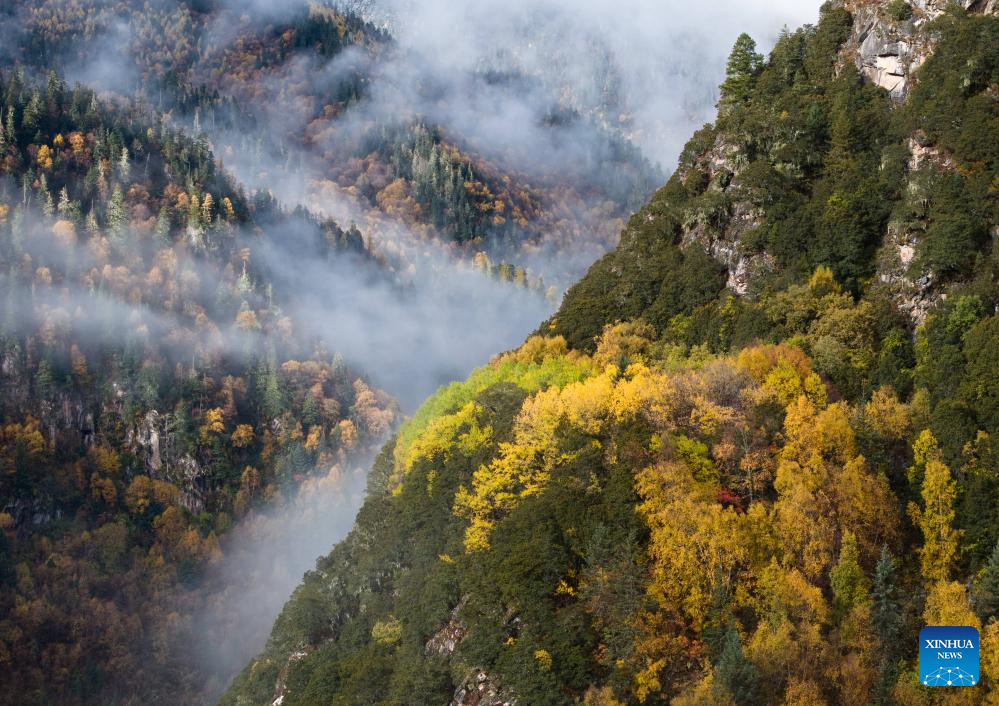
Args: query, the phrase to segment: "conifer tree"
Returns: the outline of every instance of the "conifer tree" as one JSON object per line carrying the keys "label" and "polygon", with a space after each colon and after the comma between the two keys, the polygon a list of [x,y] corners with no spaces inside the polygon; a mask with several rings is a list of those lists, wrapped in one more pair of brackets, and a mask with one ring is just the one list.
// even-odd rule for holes
{"label": "conifer tree", "polygon": [[92,234],[97,234],[100,230],[99,224],[94,210],[91,208],[88,212],[85,221],[85,226],[87,231]]}
{"label": "conifer tree", "polygon": [[170,242],[170,222],[169,211],[166,206],[162,206],[157,216],[154,228],[154,233],[157,239],[162,244],[167,246]]}
{"label": "conifer tree", "polygon": [[39,193],[39,197],[42,211],[47,217],[51,217],[55,211],[55,207],[50,190],[48,189],[47,180],[45,174],[42,174],[40,180]]}
{"label": "conifer tree", "polygon": [[9,105],[6,116],[5,130],[8,143],[16,146],[17,137],[16,133],[14,107]]}
{"label": "conifer tree", "polygon": [[975,592],[976,604],[976,611],[984,623],[988,622],[992,617],[999,617],[999,543],[998,541],[977,583]]}
{"label": "conifer tree", "polygon": [[871,613],[872,627],[880,642],[882,655],[879,667],[878,679],[875,686],[875,702],[881,704],[892,703],[889,697],[890,692],[897,680],[900,653],[899,648],[903,627],[898,591],[895,575],[897,568],[896,562],[885,545],[875,569],[871,590]]}
{"label": "conifer tree", "polygon": [[921,495],[923,500],[922,509],[913,502],[909,507],[910,515],[923,534],[924,543],[920,553],[922,575],[930,582],[948,581],[957,552],[960,533],[954,528],[956,488],[949,468],[942,460],[942,455],[936,440],[929,430],[924,430],[915,444],[915,463],[924,465]]}
{"label": "conifer tree", "polygon": [[750,97],[758,74],[763,64],[763,58],[756,50],[756,43],[748,34],[743,33],[737,39],[728,60],[726,68],[726,78],[721,87],[721,97],[719,108],[722,113],[726,113],[748,101]]}
{"label": "conifer tree", "polygon": [[106,216],[106,224],[110,236],[120,236],[127,222],[127,217],[123,195],[120,187],[116,185],[108,204]]}
{"label": "conifer tree", "polygon": [[856,536],[848,530],[843,537],[839,558],[836,564],[830,571],[830,583],[833,593],[833,606],[834,622],[840,622],[855,607],[868,601],[867,581],[859,562],[859,553]]}
{"label": "conifer tree", "polygon": [[118,161],[117,168],[119,179],[123,184],[127,184],[129,179],[131,170],[129,158],[129,153],[127,147],[122,147]]}
{"label": "conifer tree", "polygon": [[320,412],[318,403],[313,393],[309,390],[303,402],[301,416],[303,425],[307,428],[320,423]]}
{"label": "conifer tree", "polygon": [[714,671],[716,689],[722,689],[726,692],[738,703],[753,703],[755,699],[759,674],[755,666],[744,655],[738,630],[732,624],[724,637],[722,650]]}
{"label": "conifer tree", "polygon": [[30,98],[23,111],[21,121],[22,129],[30,135],[37,129],[42,110],[42,104],[40,94],[36,88],[32,93]]}
{"label": "conifer tree", "polygon": [[885,545],[875,569],[871,590],[872,607],[871,605],[872,625],[885,650],[896,650],[902,626],[899,604],[898,589],[895,582],[897,567],[896,561]]}

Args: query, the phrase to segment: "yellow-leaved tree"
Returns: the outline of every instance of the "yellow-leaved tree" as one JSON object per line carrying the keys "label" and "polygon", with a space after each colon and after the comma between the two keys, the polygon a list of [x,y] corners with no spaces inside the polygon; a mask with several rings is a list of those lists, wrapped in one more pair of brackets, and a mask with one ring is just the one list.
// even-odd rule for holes
{"label": "yellow-leaved tree", "polygon": [[956,487],[949,468],[942,460],[942,454],[935,438],[929,430],[923,430],[914,445],[914,458],[917,470],[922,465],[923,476],[921,494],[923,502],[922,508],[915,503],[910,503],[909,512],[914,522],[922,531],[924,542],[920,552],[922,574],[927,581],[939,582],[949,579],[958,548],[960,533],[954,528]]}
{"label": "yellow-leaved tree", "polygon": [[780,455],[775,482],[778,498],[775,504],[775,521],[787,564],[799,567],[810,579],[817,580],[829,570],[838,552],[842,535],[848,530],[854,533],[861,556],[873,559],[883,544],[896,536],[897,524],[894,500],[886,479],[870,471],[863,456],[857,452],[855,436],[850,424],[849,409],[845,403],[837,403],[820,410],[803,394],[788,406],[784,429],[786,441]]}
{"label": "yellow-leaved tree", "polygon": [[574,459],[577,453],[559,448],[556,432],[561,424],[568,424],[589,436],[596,437],[611,414],[617,371],[611,366],[604,374],[560,388],[554,387],[541,391],[525,401],[514,423],[514,440],[500,445],[500,453],[492,462],[479,468],[473,475],[471,488],[461,487],[455,496],[454,514],[469,521],[464,543],[467,551],[483,550],[489,548],[489,536],[497,519],[509,513],[523,498],[538,494],[545,488],[555,468]]}

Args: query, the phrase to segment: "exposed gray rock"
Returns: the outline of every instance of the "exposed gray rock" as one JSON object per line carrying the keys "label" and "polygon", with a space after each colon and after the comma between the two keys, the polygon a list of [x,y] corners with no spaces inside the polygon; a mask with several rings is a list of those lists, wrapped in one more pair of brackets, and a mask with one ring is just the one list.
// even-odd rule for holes
{"label": "exposed gray rock", "polygon": [[159,471],[163,464],[160,445],[161,436],[164,432],[165,421],[156,410],[150,410],[135,430],[131,440],[135,444],[142,448],[145,453],[146,468],[154,474]]}
{"label": "exposed gray rock", "polygon": [[[896,101],[903,101],[910,90],[913,74],[932,54],[936,39],[932,33],[920,31],[924,25],[942,15],[953,0],[911,0],[912,17],[902,20],[896,20],[887,14],[887,0],[843,0],[840,4],[853,15],[854,25],[851,37],[844,48],[844,59],[853,61],[864,76],[873,83],[887,90]],[[999,14],[999,0],[957,0],[960,5],[972,12],[995,15]]]}
{"label": "exposed gray rock", "polygon": [[289,669],[295,662],[299,661],[308,655],[311,649],[307,648],[303,648],[295,651],[289,657],[287,662],[284,667],[280,670],[275,687],[275,691],[272,697],[271,706],[282,706],[286,693],[286,681]]}
{"label": "exposed gray rock", "polygon": [[486,672],[482,670],[476,670],[465,679],[455,692],[449,706],[516,706],[518,699],[507,695],[503,695],[497,681]]}
{"label": "exposed gray rock", "polygon": [[746,165],[746,159],[737,147],[719,136],[710,150],[698,159],[698,168],[706,171],[709,177],[708,192],[717,195],[714,208],[707,210],[697,209],[685,214],[683,241],[684,245],[698,244],[728,269],[728,289],[741,296],[749,293],[749,284],[754,275],[774,266],[772,258],[767,253],[747,253],[742,246],[745,237],[761,225],[764,214],[752,206],[752,193],[739,181],[739,175]]}
{"label": "exposed gray rock", "polygon": [[[957,3],[967,10],[983,14],[990,14],[995,15],[999,14],[999,1],[995,0],[957,0]],[[913,0],[912,5],[926,13],[929,17],[934,18],[943,13],[946,9],[955,0]]]}
{"label": "exposed gray rock", "polygon": [[182,489],[180,503],[192,512],[197,514],[204,509],[204,502],[201,496],[199,480],[203,475],[203,470],[194,458],[185,453],[178,461],[167,468],[165,474],[168,480]]}
{"label": "exposed gray rock", "polygon": [[754,277],[768,271],[772,271],[775,266],[773,258],[767,253],[744,254],[740,245],[736,242],[716,240],[712,245],[709,251],[718,261],[726,265],[728,270],[727,289],[740,296],[744,296],[749,293],[750,283]]}
{"label": "exposed gray rock", "polygon": [[[749,235],[763,223],[763,215],[754,205],[752,188],[739,182],[748,159],[734,142],[719,133],[711,147],[690,166],[682,167],[679,176],[683,181],[693,169],[708,175],[705,198],[683,215],[683,245],[699,245],[728,269],[727,288],[739,297],[749,294],[754,277],[776,266],[772,257],[764,252],[750,252],[744,245]],[[853,21],[852,33],[840,52],[843,67],[852,62],[866,79],[888,91],[894,101],[904,102],[918,76],[917,71],[931,56],[938,38],[925,27],[944,12],[952,0],[912,0],[910,18],[896,19],[888,15],[888,0],[838,0],[838,5],[851,13]],[[915,134],[909,141],[909,194],[915,213],[907,223],[894,222],[885,235],[877,269],[877,281],[914,326],[922,323],[931,307],[942,297],[931,273],[914,271],[920,236],[926,227],[925,204],[920,201],[921,184],[929,169],[949,171],[955,167],[953,160],[928,141],[924,134]],[[959,0],[963,7],[972,12],[999,16],[999,0]],[[779,172],[784,165],[773,165]]]}
{"label": "exposed gray rock", "polygon": [[450,657],[467,632],[467,628],[460,618],[460,613],[467,600],[467,595],[459,603],[451,613],[449,621],[429,639],[425,646],[425,654],[446,658]]}
{"label": "exposed gray rock", "polygon": [[844,49],[846,60],[852,60],[865,78],[888,91],[894,100],[903,101],[910,87],[910,77],[925,61],[932,49],[931,43],[916,30],[927,18],[916,12],[911,19],[898,21],[888,17],[885,11],[886,3],[847,2],[845,7],[853,14],[854,22],[852,34]]}
{"label": "exposed gray rock", "polygon": [[907,317],[913,326],[920,326],[924,321],[929,311],[937,302],[939,298],[934,289],[934,279],[931,273],[922,273],[917,276],[912,276],[911,269],[918,244],[917,230],[894,223],[889,225],[886,236],[879,255],[877,273],[878,283],[884,288],[899,311]]}

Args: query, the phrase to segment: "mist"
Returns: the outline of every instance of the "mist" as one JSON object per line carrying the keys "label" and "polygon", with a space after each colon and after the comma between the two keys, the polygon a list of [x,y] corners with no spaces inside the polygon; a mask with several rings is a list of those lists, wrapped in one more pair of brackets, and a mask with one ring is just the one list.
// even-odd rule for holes
{"label": "mist", "polygon": [[260,651],[277,615],[306,571],[337,542],[346,535],[362,502],[370,457],[360,457],[343,469],[337,468],[307,480],[292,499],[249,516],[226,536],[222,561],[206,570],[203,580],[203,607],[187,618],[186,631],[191,637],[189,658],[193,667],[208,678],[202,690],[203,703],[214,703],[237,673]]}
{"label": "mist", "polygon": [[[295,322],[296,337],[317,339],[398,400],[408,414],[439,386],[463,377],[496,354],[519,345],[558,304],[532,291],[494,280],[467,263],[467,253],[405,225],[329,181],[325,154],[350,155],[372,125],[415,120],[435,124],[464,149],[542,185],[563,180],[605,188],[594,202],[568,204],[577,219],[567,243],[552,237],[522,246],[520,263],[564,289],[613,244],[631,202],[641,202],[657,184],[644,185],[619,203],[604,205],[615,184],[600,184],[611,135],[634,147],[666,177],[690,133],[712,118],[727,55],[739,32],[749,32],[767,52],[783,27],[816,20],[819,0],[727,0],[702,4],[670,0],[366,0],[345,4],[392,33],[396,46],[380,58],[350,48],[333,59],[297,58],[264,79],[259,98],[251,107],[258,128],[251,134],[201,123],[226,168],[248,188],[269,192],[286,206],[299,205],[348,225],[355,222],[384,266],[349,255],[323,259],[305,245],[312,233],[290,226],[265,227],[263,237],[241,234],[252,251],[251,262],[287,295],[280,304]],[[213,700],[264,643],[278,613],[304,572],[346,534],[362,501],[368,459],[356,459],[348,468],[318,469],[296,497],[244,521],[224,538],[224,558],[205,573],[207,606],[187,618],[193,636],[192,659],[207,677],[205,699]],[[303,84],[320,97],[342,76],[354,69],[371,74],[370,91],[337,120],[335,130],[303,148],[300,139],[313,116],[283,100],[290,85]],[[72,65],[68,78],[129,95],[141,90],[141,76],[127,67],[134,29],[118,22],[111,24],[97,59]],[[207,32],[219,42],[232,35],[232,16],[275,23],[302,5],[233,0]],[[97,338],[120,332],[108,322],[131,320],[132,308],[67,289],[52,300],[100,309],[91,333]],[[227,330],[218,344],[226,350],[245,350],[246,340]],[[244,146],[266,136],[271,147],[251,156]],[[571,118],[554,126],[548,117],[563,112]],[[561,212],[552,218],[552,231],[568,219]],[[154,337],[172,322],[153,327]]]}
{"label": "mist", "polygon": [[[355,70],[371,74],[369,94],[337,120],[334,134],[307,151],[279,139],[282,151],[252,158],[241,148],[247,137],[220,130],[210,135],[228,169],[250,187],[268,190],[284,203],[302,205],[346,224],[357,223],[377,251],[393,256],[407,269],[405,297],[381,284],[362,283],[349,265],[328,266],[281,257],[278,248],[267,248],[262,257],[297,284],[295,318],[354,363],[362,366],[410,412],[437,385],[462,377],[496,353],[516,345],[552,311],[552,304],[456,263],[446,245],[411,231],[323,178],[323,152],[350,154],[372,125],[416,119],[442,125],[447,134],[517,173],[541,179],[557,173],[582,178],[586,169],[600,169],[601,129],[618,131],[639,146],[646,157],[669,169],[692,131],[711,118],[728,51],[740,32],[751,32],[768,51],[784,25],[795,26],[816,18],[819,1],[685,3],[644,0],[573,2],[562,0],[464,3],[451,0],[373,0],[344,5],[390,31],[399,48],[376,60],[353,48],[326,62],[312,56],[294,59],[263,80],[263,100],[253,107],[260,130],[270,136],[302,134],[312,116],[289,101],[288,87],[306,83],[312,93],[324,96],[341,76]],[[582,235],[570,249],[541,245],[521,254],[527,267],[565,288],[606,249]],[[587,117],[555,130],[541,121],[544,115],[559,104]],[[257,3],[235,2],[233,12],[253,12]],[[489,71],[505,73],[507,81],[483,80]],[[616,232],[622,222],[609,219],[598,226]],[[282,161],[296,165],[286,172],[275,166]],[[232,31],[220,25],[212,32]]]}
{"label": "mist", "polygon": [[[726,2],[694,7],[678,2],[480,2],[388,2],[360,8],[370,19],[391,29],[402,50],[375,67],[360,52],[348,51],[323,66],[310,59],[286,67],[267,89],[276,98],[290,81],[309,81],[319,87],[347,69],[360,66],[375,73],[371,95],[340,119],[335,140],[356,141],[368,125],[390,116],[438,123],[472,148],[514,170],[536,177],[567,171],[579,173],[597,146],[596,126],[621,132],[663,169],[670,169],[690,133],[712,117],[727,53],[741,30],[751,32],[767,50],[784,24],[794,26],[815,18],[818,2]],[[250,185],[272,191],[283,202],[303,205],[347,223],[358,223],[374,245],[408,263],[404,296],[394,286],[362,280],[347,262],[329,265],[287,256],[287,250],[266,245],[259,254],[281,277],[298,281],[293,309],[296,321],[371,375],[411,412],[436,386],[461,377],[494,354],[517,345],[552,311],[552,305],[536,295],[493,281],[453,260],[445,247],[374,213],[356,198],[335,188],[322,188],[322,162],[314,153],[295,153],[297,168],[292,175],[262,167],[237,149],[223,153],[228,168]],[[230,610],[253,612],[239,638],[242,649],[234,656],[224,650],[212,652],[221,670],[240,667],[260,647],[271,623],[249,606],[273,606],[273,615],[294,583],[284,579],[295,570],[289,566],[279,579],[256,585],[268,598],[234,597]],[[581,274],[603,251],[590,245],[574,249],[539,248],[528,265],[538,272]],[[227,564],[228,582],[235,587],[303,533],[281,528],[278,543],[263,542]],[[561,100],[592,122],[575,124],[555,138],[539,119]],[[304,131],[308,115],[259,110],[260,124],[269,132]],[[478,80],[484,72],[498,67],[522,75],[514,84],[500,85]],[[321,554],[343,535],[322,531],[325,542],[308,545]],[[239,145],[239,136],[215,133],[213,143]],[[206,632],[211,632],[216,615],[205,618]],[[610,80],[620,91],[604,91]]]}
{"label": "mist", "polygon": [[492,279],[467,266],[451,263],[431,251],[420,261],[420,271],[409,284],[400,284],[365,275],[365,269],[347,257],[330,263],[304,260],[280,246],[264,241],[257,249],[277,280],[297,282],[293,299],[287,305],[294,321],[307,336],[319,338],[398,400],[408,414],[439,386],[463,377],[494,355],[517,346],[552,311],[552,304],[535,292]]}
{"label": "mist", "polygon": [[[717,88],[724,76],[725,60],[737,36],[745,31],[756,39],[762,51],[769,51],[783,26],[794,27],[817,20],[819,0],[723,0],[698,4],[677,0],[484,0],[472,3],[449,0],[364,0],[347,4],[375,23],[386,26],[402,46],[421,56],[445,85],[464,72],[483,69],[514,70],[538,78],[555,98],[624,131],[650,160],[669,170],[692,131],[713,118]],[[525,127],[512,110],[477,115],[491,127],[510,117],[504,135]],[[455,102],[454,122],[468,129],[465,100]]]}

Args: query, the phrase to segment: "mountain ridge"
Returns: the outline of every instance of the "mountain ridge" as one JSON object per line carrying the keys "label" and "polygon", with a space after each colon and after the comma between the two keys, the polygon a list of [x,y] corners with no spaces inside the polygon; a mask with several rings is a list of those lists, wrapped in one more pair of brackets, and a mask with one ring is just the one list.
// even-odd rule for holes
{"label": "mountain ridge", "polygon": [[[921,624],[968,624],[982,628],[983,682],[968,702],[989,703],[996,693],[999,634],[994,587],[999,573],[999,528],[988,518],[996,504],[993,436],[999,431],[994,354],[997,324],[995,151],[998,24],[993,3],[967,3],[971,12],[934,3],[826,3],[818,25],[784,33],[766,61],[748,36],[739,39],[730,59],[717,122],[692,137],[671,180],[630,220],[619,245],[567,292],[561,308],[525,345],[432,396],[383,450],[371,473],[369,495],[353,532],[309,573],[284,610],[264,652],[237,678],[221,704],[524,704],[945,703],[947,695],[923,688],[915,671],[915,636]],[[910,54],[865,39],[897,29],[931,39]]]}

